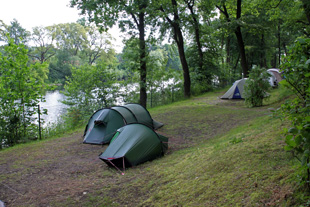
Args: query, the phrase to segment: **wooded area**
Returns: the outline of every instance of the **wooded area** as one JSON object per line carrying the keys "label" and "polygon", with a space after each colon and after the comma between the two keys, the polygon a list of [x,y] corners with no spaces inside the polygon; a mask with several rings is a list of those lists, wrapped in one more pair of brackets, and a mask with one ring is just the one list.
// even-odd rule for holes
{"label": "wooded area", "polygon": [[[142,0],[133,1],[85,0],[71,0],[71,6],[79,9],[88,18],[83,18],[74,23],[68,23],[35,28],[31,31],[26,31],[16,19],[6,26],[0,19],[0,38],[1,44],[0,71],[1,75],[0,86],[1,93],[0,102],[4,106],[1,110],[1,124],[2,142],[10,146],[25,140],[37,138],[33,115],[38,113],[36,108],[45,91],[51,89],[51,85],[63,85],[65,94],[68,98],[65,103],[70,105],[69,115],[78,124],[98,108],[115,105],[117,99],[123,102],[137,102],[146,107],[169,103],[179,99],[186,98],[228,85],[243,77],[248,77],[251,69],[257,66],[261,68],[280,68],[284,57],[289,55],[289,48],[298,37],[309,38],[310,12],[310,3],[305,0],[242,0],[207,1],[195,0],[160,0],[156,1]],[[128,36],[124,41],[125,46],[120,54],[116,53],[111,42],[112,37],[107,30],[113,26],[117,26]]]}

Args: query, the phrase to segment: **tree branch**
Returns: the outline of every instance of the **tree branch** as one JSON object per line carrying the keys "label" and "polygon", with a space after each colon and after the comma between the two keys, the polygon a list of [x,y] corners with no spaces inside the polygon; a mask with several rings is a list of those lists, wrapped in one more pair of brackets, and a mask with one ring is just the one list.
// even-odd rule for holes
{"label": "tree branch", "polygon": [[131,12],[130,13],[130,14],[134,20],[134,21],[136,24],[139,29],[139,27],[140,25],[135,15]]}
{"label": "tree branch", "polygon": [[226,7],[224,3],[223,5],[223,9],[221,9],[221,7],[217,5],[216,6],[220,11],[223,15],[224,14],[227,20],[230,21],[229,15]]}
{"label": "tree branch", "polygon": [[300,23],[304,25],[309,26],[310,24],[310,23],[305,22],[300,20],[299,20],[295,22]]}
{"label": "tree branch", "polygon": [[240,19],[241,15],[241,2],[242,4],[241,0],[237,0],[237,7],[236,18],[239,19]]}
{"label": "tree branch", "polygon": [[[165,17],[169,23],[170,24],[173,26],[173,21],[166,15],[165,16]],[[167,14],[165,12],[165,11],[161,5],[160,10],[161,11],[165,14]]]}
{"label": "tree branch", "polygon": [[278,7],[282,1],[283,0],[279,0],[278,4],[274,7],[271,6],[272,9],[273,7],[273,9]]}

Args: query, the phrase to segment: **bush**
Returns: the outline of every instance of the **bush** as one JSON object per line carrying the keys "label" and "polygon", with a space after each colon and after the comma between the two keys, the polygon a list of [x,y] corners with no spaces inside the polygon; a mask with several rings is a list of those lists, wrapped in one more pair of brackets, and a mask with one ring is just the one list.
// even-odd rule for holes
{"label": "bush", "polygon": [[298,38],[290,49],[289,55],[285,57],[284,62],[281,66],[285,76],[285,80],[280,82],[285,86],[294,92],[297,98],[289,101],[282,105],[279,111],[282,117],[291,122],[291,129],[284,129],[286,136],[285,141],[287,145],[285,149],[292,152],[295,157],[301,162],[301,172],[299,176],[301,179],[301,183],[306,184],[310,191],[310,83],[309,79],[310,75],[310,38]]}
{"label": "bush", "polygon": [[12,146],[19,143],[23,143],[38,138],[37,127],[34,123],[36,118],[33,117],[38,113],[37,109],[39,101],[43,99],[44,84],[45,78],[47,78],[46,64],[30,64],[28,56],[28,51],[25,45],[22,44],[16,45],[12,39],[10,39],[9,44],[4,47],[4,54],[0,53],[0,112],[0,150],[2,146],[7,147]]}
{"label": "bush", "polygon": [[270,75],[268,74],[266,69],[257,67],[255,67],[249,72],[249,77],[244,87],[245,101],[246,105],[250,107],[258,107],[263,105],[263,100],[268,97],[269,97],[268,91],[269,91],[271,87],[268,81]]}

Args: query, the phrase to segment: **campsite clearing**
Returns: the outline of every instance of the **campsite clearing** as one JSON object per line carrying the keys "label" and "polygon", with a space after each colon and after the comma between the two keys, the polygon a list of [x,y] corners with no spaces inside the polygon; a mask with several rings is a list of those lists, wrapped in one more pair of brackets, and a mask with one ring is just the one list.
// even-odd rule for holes
{"label": "campsite clearing", "polygon": [[149,110],[153,118],[165,124],[158,132],[169,138],[169,147],[168,152],[164,157],[127,169],[124,176],[113,168],[109,167],[97,157],[108,146],[90,145],[82,144],[83,130],[60,138],[41,141],[13,147],[0,152],[0,200],[4,201],[7,206],[183,206],[280,206],[284,204],[290,205],[299,201],[291,195],[297,190],[292,179],[294,172],[292,166],[296,162],[283,150],[284,142],[280,131],[283,126],[280,120],[273,119],[269,116],[271,107],[277,107],[279,103],[270,104],[259,108],[246,108],[242,101],[222,100],[218,98],[225,93],[221,91],[216,93],[209,93],[198,97]]}

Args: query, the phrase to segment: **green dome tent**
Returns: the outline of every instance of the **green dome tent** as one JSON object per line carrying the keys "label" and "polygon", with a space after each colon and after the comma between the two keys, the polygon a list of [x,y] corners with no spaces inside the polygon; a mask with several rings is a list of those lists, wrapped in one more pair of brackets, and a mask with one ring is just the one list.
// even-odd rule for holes
{"label": "green dome tent", "polygon": [[147,126],[142,124],[130,124],[118,129],[106,150],[98,157],[110,166],[112,166],[125,169],[127,167],[135,166],[144,162],[163,156],[165,152],[168,148],[168,138],[158,134],[153,130]]}
{"label": "green dome tent", "polygon": [[101,109],[97,111],[93,114],[89,120],[84,132],[84,139],[83,143],[90,144],[104,144],[109,143],[114,134],[115,134],[116,130],[128,124],[135,123],[139,123],[144,124],[149,127],[153,129],[157,129],[163,126],[163,124],[152,119],[148,111],[142,106],[138,104],[129,104],[122,106],[116,106],[111,108],[107,108]]}

